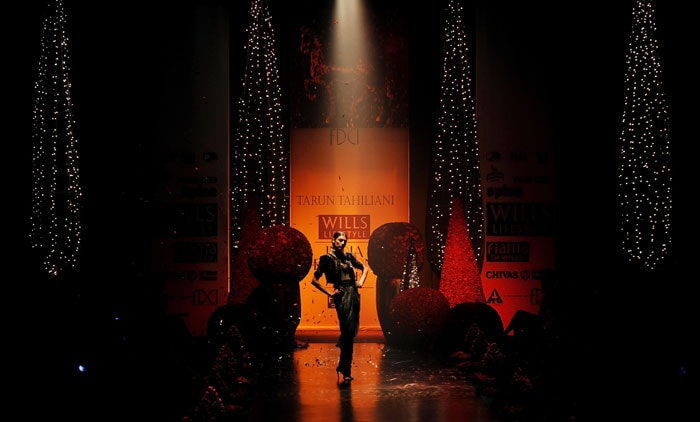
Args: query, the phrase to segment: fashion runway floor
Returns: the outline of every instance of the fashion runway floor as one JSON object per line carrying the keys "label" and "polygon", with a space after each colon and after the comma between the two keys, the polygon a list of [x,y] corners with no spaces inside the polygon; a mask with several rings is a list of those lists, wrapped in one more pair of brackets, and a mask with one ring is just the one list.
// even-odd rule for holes
{"label": "fashion runway floor", "polygon": [[[18,353],[8,371],[17,377],[8,402],[27,420],[49,420],[62,417],[73,421],[234,422],[282,421],[287,422],[429,422],[452,421],[477,422],[552,422],[640,420],[655,414],[658,420],[688,420],[695,412],[694,354],[686,355],[687,347],[667,351],[631,340],[627,343],[576,339],[543,354],[542,366],[531,375],[536,388],[526,395],[498,394],[519,384],[508,375],[494,385],[473,376],[477,370],[429,353],[389,348],[381,335],[362,333],[356,340],[352,371],[355,378],[350,386],[339,385],[335,370],[339,356],[336,332],[319,335],[297,332],[297,347],[283,353],[269,354],[262,373],[255,372],[248,385],[244,379],[249,375],[241,369],[239,356],[228,356],[225,366],[217,365],[217,356],[207,339],[178,335],[161,337],[156,335],[163,327],[143,327],[131,344],[107,329],[86,331],[50,329],[44,327],[75,327],[55,320],[35,325],[21,348],[10,350]],[[209,385],[219,388],[215,394],[207,394]],[[76,363],[87,363],[87,369],[79,371]],[[234,410],[226,406],[232,404],[241,405]]]}
{"label": "fashion runway floor", "polygon": [[485,422],[493,420],[487,404],[476,395],[475,388],[468,383],[463,373],[459,368],[438,362],[423,354],[402,350],[393,350],[371,338],[358,340],[355,345],[352,374],[355,379],[350,385],[339,384],[335,369],[339,356],[339,350],[332,341],[309,340],[308,346],[295,350],[288,365],[281,365],[278,384],[258,396],[248,416],[249,422],[266,421],[340,422],[361,421],[457,421]]}

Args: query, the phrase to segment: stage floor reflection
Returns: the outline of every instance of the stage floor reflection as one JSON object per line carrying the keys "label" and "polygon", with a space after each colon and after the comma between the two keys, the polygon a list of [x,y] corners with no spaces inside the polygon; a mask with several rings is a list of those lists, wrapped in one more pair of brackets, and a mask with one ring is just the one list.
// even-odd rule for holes
{"label": "stage floor reflection", "polygon": [[266,384],[265,389],[257,398],[248,418],[250,422],[264,421],[311,422],[389,421],[394,422],[425,421],[435,422],[460,420],[474,422],[494,421],[485,402],[476,395],[474,387],[469,384],[464,374],[459,368],[441,363],[425,354],[389,348],[380,342],[358,340],[355,346],[352,373],[355,379],[350,386],[339,384],[335,369],[339,356],[339,350],[332,341],[319,342],[310,339],[308,346],[295,350],[289,363],[280,365],[279,372]]}

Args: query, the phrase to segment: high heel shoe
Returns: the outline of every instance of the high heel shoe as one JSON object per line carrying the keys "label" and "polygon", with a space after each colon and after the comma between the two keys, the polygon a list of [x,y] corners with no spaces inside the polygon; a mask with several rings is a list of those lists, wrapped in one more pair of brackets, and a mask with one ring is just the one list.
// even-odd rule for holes
{"label": "high heel shoe", "polygon": [[349,384],[355,378],[350,375],[346,375],[341,371],[337,368],[336,369],[338,380],[339,384],[341,381],[341,374],[342,376],[342,382],[345,384]]}

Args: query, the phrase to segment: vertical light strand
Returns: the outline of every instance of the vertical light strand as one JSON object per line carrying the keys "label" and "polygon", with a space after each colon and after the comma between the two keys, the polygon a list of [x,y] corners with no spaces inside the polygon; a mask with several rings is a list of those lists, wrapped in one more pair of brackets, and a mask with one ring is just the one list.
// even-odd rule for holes
{"label": "vertical light strand", "polygon": [[420,283],[419,276],[419,270],[417,260],[417,251],[415,245],[415,238],[411,237],[410,240],[410,244],[402,277],[402,282],[400,286],[400,291],[402,291],[414,288],[419,287]]}
{"label": "vertical light strand", "polygon": [[662,81],[662,69],[657,38],[653,4],[652,0],[640,0],[635,3],[632,14],[633,20],[626,59],[625,86],[618,168],[619,228],[621,232],[621,249],[629,260],[640,264],[646,269],[653,269],[670,253],[671,239],[672,185],[670,134],[670,120],[667,100]]}
{"label": "vertical light strand", "polygon": [[32,204],[30,220],[31,225],[29,237],[31,246],[45,254],[42,268],[54,277],[64,270],[77,268],[80,248],[81,228],[80,209],[82,194],[80,181],[78,143],[74,131],[73,105],[71,95],[69,40],[66,31],[67,20],[63,0],[49,1],[41,33],[41,47],[35,84],[32,123]]}
{"label": "vertical light strand", "polygon": [[462,16],[463,7],[458,0],[448,0],[445,21],[441,86],[437,122],[437,138],[433,146],[432,167],[433,178],[430,183],[427,220],[428,256],[432,267],[437,273],[441,273],[448,226],[451,213],[451,205],[454,198],[459,198],[463,204],[473,248],[479,267],[481,263],[483,236],[483,211],[480,169],[480,158],[476,126],[475,103],[472,93],[473,86],[469,62],[470,56],[467,36]]}
{"label": "vertical light strand", "polygon": [[240,238],[243,213],[249,199],[255,197],[259,199],[259,211],[263,227],[288,223],[289,213],[289,198],[288,175],[289,171],[288,144],[286,129],[283,119],[282,95],[277,56],[275,50],[275,34],[268,7],[263,0],[252,0],[249,12],[245,50],[246,61],[242,83],[242,93],[238,102],[238,120],[232,147],[232,179],[231,217],[232,257],[235,256]]}

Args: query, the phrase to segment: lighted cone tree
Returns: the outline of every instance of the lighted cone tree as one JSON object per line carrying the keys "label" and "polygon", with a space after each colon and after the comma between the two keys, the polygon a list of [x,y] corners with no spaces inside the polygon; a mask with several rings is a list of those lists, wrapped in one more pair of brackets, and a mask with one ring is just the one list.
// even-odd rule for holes
{"label": "lighted cone tree", "polygon": [[419,270],[417,260],[417,251],[415,245],[415,239],[411,237],[410,245],[407,258],[401,285],[400,288],[403,291],[412,288],[419,287],[420,282],[419,277]]}
{"label": "lighted cone tree", "polygon": [[443,267],[440,280],[439,290],[447,299],[451,307],[466,302],[486,302],[482,284],[480,267],[470,241],[469,230],[460,200],[456,197],[452,203],[452,210],[448,228]]}
{"label": "lighted cone tree", "polygon": [[451,205],[454,198],[461,198],[469,229],[471,246],[479,264],[481,263],[483,236],[483,212],[479,146],[477,140],[475,102],[472,94],[473,84],[469,65],[470,55],[464,23],[462,19],[462,7],[459,0],[450,0],[447,7],[444,34],[442,74],[442,83],[440,93],[437,137],[434,143],[432,170],[433,178],[430,182],[429,205],[427,212],[427,221],[428,257],[434,271],[439,274],[443,269],[447,230],[449,222]]}
{"label": "lighted cone tree", "polygon": [[662,82],[661,61],[659,57],[653,3],[649,0],[638,0],[633,9],[633,23],[626,60],[627,66],[625,77],[625,99],[620,140],[618,172],[619,226],[621,234],[621,249],[630,261],[638,263],[647,269],[653,269],[670,253],[671,241],[672,185],[670,134],[670,121],[666,96]]}
{"label": "lighted cone tree", "polygon": [[62,0],[50,1],[41,33],[41,53],[39,59],[38,74],[34,87],[35,93],[32,128],[33,149],[32,154],[32,200],[30,241],[32,248],[41,250],[44,255],[43,269],[54,276],[65,270],[77,268],[80,248],[82,227],[80,213],[82,195],[80,179],[78,145],[74,130],[75,122],[71,97],[69,41],[66,31],[67,18]]}
{"label": "lighted cone tree", "polygon": [[231,235],[232,257],[236,255],[241,235],[243,214],[247,206],[247,201],[254,192],[259,201],[258,208],[263,227],[289,223],[289,190],[288,181],[289,165],[288,138],[283,117],[282,97],[275,45],[275,36],[268,7],[264,0],[252,0],[249,12],[249,24],[246,30],[248,37],[245,49],[245,67],[242,79],[242,92],[238,102],[238,120],[232,141],[231,178]]}

